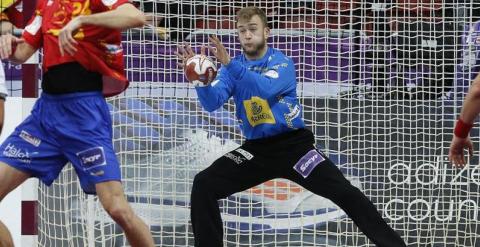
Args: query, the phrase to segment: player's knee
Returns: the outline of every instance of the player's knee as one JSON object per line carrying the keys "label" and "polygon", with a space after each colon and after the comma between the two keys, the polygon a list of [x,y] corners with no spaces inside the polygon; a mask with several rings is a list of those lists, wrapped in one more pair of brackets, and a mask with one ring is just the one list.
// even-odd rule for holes
{"label": "player's knee", "polygon": [[5,237],[1,236],[0,237],[0,247],[14,247],[14,246],[13,242],[11,238],[6,239],[2,239]]}
{"label": "player's knee", "polygon": [[[0,188],[0,203],[2,202],[5,197],[9,194],[10,190],[8,190],[4,188]],[[4,247],[2,246],[0,245],[0,247]]]}
{"label": "player's knee", "polygon": [[105,208],[105,209],[112,219],[118,224],[124,228],[128,227],[130,222],[132,222],[132,220],[131,220],[134,216],[132,209],[126,204],[120,203],[114,203],[108,207]]}
{"label": "player's knee", "polygon": [[[11,192],[9,191],[0,189],[0,204],[6,196]],[[2,247],[1,245],[0,247]]]}
{"label": "player's knee", "polygon": [[0,222],[0,247],[14,247],[13,239],[12,238],[8,230],[4,224]]}

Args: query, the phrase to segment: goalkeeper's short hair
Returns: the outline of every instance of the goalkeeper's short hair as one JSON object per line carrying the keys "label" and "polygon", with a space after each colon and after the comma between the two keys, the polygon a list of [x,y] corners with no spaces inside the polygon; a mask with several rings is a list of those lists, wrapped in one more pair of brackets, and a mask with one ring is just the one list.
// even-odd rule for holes
{"label": "goalkeeper's short hair", "polygon": [[264,11],[257,7],[245,7],[238,11],[237,14],[236,20],[237,22],[240,20],[246,20],[246,21],[250,20],[253,16],[258,15],[262,21],[264,27],[267,27],[267,17]]}

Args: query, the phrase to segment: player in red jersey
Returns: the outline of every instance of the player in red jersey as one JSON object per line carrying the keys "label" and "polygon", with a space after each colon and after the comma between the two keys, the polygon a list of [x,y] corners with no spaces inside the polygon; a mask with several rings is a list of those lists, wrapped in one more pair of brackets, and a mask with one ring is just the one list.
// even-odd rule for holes
{"label": "player in red jersey", "polygon": [[34,15],[24,31],[21,39],[8,34],[0,37],[0,57],[9,59],[14,62],[23,63],[39,49],[43,47],[43,58],[42,95],[37,101],[29,117],[22,122],[0,147],[0,200],[29,177],[36,177],[49,186],[67,162],[71,162],[79,178],[81,186],[85,193],[98,195],[101,203],[112,219],[122,227],[131,246],[147,247],[155,245],[147,225],[133,212],[127,201],[121,184],[120,167],[113,148],[111,119],[105,97],[115,95],[125,90],[128,84],[124,74],[123,54],[120,30],[144,25],[145,19],[144,14],[126,0],[39,0]]}

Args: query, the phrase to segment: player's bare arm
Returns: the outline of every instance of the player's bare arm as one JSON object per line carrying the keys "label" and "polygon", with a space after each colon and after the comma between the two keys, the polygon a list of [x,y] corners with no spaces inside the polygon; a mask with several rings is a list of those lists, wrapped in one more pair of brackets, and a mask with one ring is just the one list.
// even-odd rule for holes
{"label": "player's bare arm", "polygon": [[[2,132],[4,124],[4,119],[5,119],[4,115],[5,109],[5,100],[6,96],[0,93],[0,133]],[[1,20],[3,21],[0,21],[0,34],[2,35],[9,34],[11,33],[13,29],[13,24],[10,22],[5,20]],[[1,81],[0,83],[1,85]]]}
{"label": "player's bare arm", "polygon": [[473,154],[473,145],[468,135],[469,132],[473,125],[473,122],[480,112],[480,73],[474,80],[465,99],[460,115],[455,127],[454,136],[450,146],[449,154],[449,158],[453,165],[459,167],[464,167],[467,163],[465,159],[464,150],[467,149],[471,157]]}
{"label": "player's bare arm", "polygon": [[95,14],[78,16],[72,19],[59,33],[59,46],[62,57],[66,51],[72,56],[76,51],[75,45],[78,44],[73,37],[76,31],[81,27],[85,25],[91,25],[115,29],[125,29],[144,26],[146,22],[145,15],[132,4],[126,3],[113,10]]}
{"label": "player's bare arm", "polygon": [[13,29],[14,28],[12,23],[8,21],[4,20],[0,21],[0,34],[2,34],[3,35],[8,33],[12,33]]}
{"label": "player's bare arm", "polygon": [[15,63],[23,63],[35,53],[36,49],[30,45],[24,42],[25,41],[21,38],[16,37],[11,34],[7,34],[0,36],[0,59],[8,59]]}

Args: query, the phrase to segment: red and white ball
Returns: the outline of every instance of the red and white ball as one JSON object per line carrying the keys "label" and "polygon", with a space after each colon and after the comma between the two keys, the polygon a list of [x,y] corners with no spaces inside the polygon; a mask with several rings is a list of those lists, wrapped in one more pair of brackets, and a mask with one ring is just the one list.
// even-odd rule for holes
{"label": "red and white ball", "polygon": [[204,55],[195,55],[187,60],[184,70],[187,79],[195,86],[206,86],[212,82],[215,78],[217,74],[217,68],[214,62],[208,57]]}

